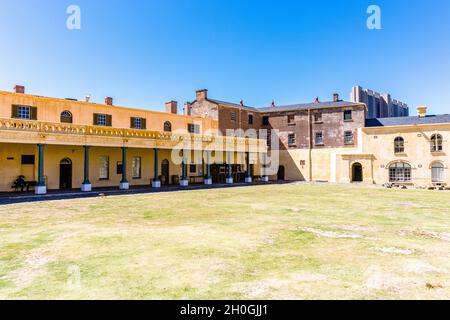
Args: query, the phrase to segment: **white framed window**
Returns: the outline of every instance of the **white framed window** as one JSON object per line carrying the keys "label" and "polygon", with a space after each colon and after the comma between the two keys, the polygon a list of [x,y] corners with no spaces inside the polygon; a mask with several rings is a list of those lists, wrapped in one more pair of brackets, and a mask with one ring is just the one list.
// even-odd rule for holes
{"label": "white framed window", "polygon": [[294,146],[296,143],[296,135],[293,133],[292,133],[288,135],[288,145],[290,146]]}
{"label": "white framed window", "polygon": [[345,131],[344,134],[344,143],[347,144],[352,144],[354,143],[353,138],[353,132],[351,131]]}
{"label": "white framed window", "polygon": [[412,170],[411,165],[408,164],[403,162],[397,162],[390,165],[389,170],[389,178],[390,182],[410,182],[411,180],[411,172]]}
{"label": "white framed window", "polygon": [[100,156],[99,159],[99,179],[102,180],[108,180],[109,178],[109,156]]}
{"label": "white framed window", "polygon": [[141,157],[133,157],[132,162],[132,178],[135,179],[140,179],[141,177]]}
{"label": "white framed window", "polygon": [[431,152],[438,152],[443,151],[443,139],[441,135],[440,134],[436,134],[431,136]]}
{"label": "white framed window", "polygon": [[439,162],[435,162],[434,164],[433,162],[431,169],[432,181],[433,183],[437,183],[444,182],[444,166],[443,164]]}
{"label": "white framed window", "polygon": [[97,125],[102,126],[106,126],[107,124],[107,118],[105,114],[98,114],[97,119]]}
{"label": "white framed window", "polygon": [[323,132],[321,131],[315,133],[315,145],[323,145],[324,143],[323,136]]}
{"label": "white framed window", "polygon": [[403,153],[405,151],[404,142],[404,138],[400,137],[396,137],[394,141],[394,152],[397,153]]}
{"label": "white framed window", "polygon": [[24,119],[28,120],[31,119],[31,108],[28,106],[18,106],[17,109],[17,115],[19,119]]}

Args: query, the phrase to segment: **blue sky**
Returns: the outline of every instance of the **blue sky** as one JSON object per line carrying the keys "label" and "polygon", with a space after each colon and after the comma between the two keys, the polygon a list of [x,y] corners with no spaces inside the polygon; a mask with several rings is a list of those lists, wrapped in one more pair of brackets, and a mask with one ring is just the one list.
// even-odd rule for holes
{"label": "blue sky", "polygon": [[[218,99],[237,102],[241,99],[251,106],[269,106],[273,98],[278,105],[313,101],[316,95],[323,100],[330,100],[333,92],[339,92],[343,98],[348,99],[351,87],[357,84],[382,92],[390,92],[393,96],[408,103],[414,114],[416,105],[428,105],[433,113],[450,113],[450,1],[362,0],[269,1],[231,0],[224,1],[206,0],[165,1],[73,0],[29,0],[25,1],[0,0],[0,90],[10,90],[16,84],[25,84],[29,93],[49,96],[82,98],[89,92],[95,102],[102,102],[105,96],[114,96],[115,104],[161,110],[165,101],[173,99],[181,102],[195,99],[195,89],[208,88],[210,96]],[[370,30],[366,29],[367,7],[371,4],[380,5],[382,12],[382,30]],[[66,28],[66,8],[74,3],[81,8],[81,30],[71,31]]]}

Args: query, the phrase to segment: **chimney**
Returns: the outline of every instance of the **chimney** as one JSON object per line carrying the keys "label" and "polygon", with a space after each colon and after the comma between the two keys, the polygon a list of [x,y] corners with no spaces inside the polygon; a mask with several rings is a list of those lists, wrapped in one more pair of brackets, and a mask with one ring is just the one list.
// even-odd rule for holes
{"label": "chimney", "polygon": [[318,95],[315,99],[315,102],[313,103],[318,104],[320,103]]}
{"label": "chimney", "polygon": [[168,113],[177,114],[178,112],[178,110],[177,105],[178,105],[177,101],[170,101],[165,103],[166,112]]}
{"label": "chimney", "polygon": [[184,114],[188,116],[192,115],[191,114],[191,104],[190,102],[186,102],[184,108]]}
{"label": "chimney", "polygon": [[196,93],[196,97],[197,101],[203,101],[207,99],[207,94],[208,90],[204,89],[202,90],[198,90]]}
{"label": "chimney", "polygon": [[25,87],[21,85],[16,85],[14,88],[15,93],[24,94],[25,92]]}
{"label": "chimney", "polygon": [[334,93],[333,96],[333,102],[339,102],[340,101],[339,98],[339,94],[338,93]]}
{"label": "chimney", "polygon": [[112,97],[108,97],[106,98],[105,99],[105,104],[111,106],[113,105],[113,99]]}
{"label": "chimney", "polygon": [[420,106],[418,107],[417,108],[418,117],[420,118],[422,118],[426,117],[427,111],[428,108],[425,106]]}

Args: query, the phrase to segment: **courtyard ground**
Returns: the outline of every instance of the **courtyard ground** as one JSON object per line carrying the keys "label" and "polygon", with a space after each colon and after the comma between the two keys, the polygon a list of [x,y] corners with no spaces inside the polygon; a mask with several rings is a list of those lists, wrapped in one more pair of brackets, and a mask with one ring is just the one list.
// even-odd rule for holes
{"label": "courtyard ground", "polygon": [[287,184],[153,194],[145,194],[5,205],[0,206],[0,299],[450,299],[450,191],[399,190],[347,185],[333,185]]}

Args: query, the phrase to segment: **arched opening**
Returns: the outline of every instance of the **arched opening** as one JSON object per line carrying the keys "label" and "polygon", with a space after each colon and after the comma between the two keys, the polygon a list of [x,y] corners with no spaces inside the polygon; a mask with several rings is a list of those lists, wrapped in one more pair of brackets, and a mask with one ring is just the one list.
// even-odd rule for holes
{"label": "arched opening", "polygon": [[439,134],[435,134],[431,136],[431,152],[438,152],[443,151],[443,139],[441,135]]}
{"label": "arched opening", "polygon": [[69,158],[65,158],[61,160],[60,165],[60,189],[64,189],[63,190],[72,188],[72,162]]}
{"label": "arched opening", "polygon": [[396,137],[394,141],[394,148],[395,153],[403,153],[404,151],[404,139],[401,137]]}
{"label": "arched opening", "polygon": [[357,162],[352,165],[352,182],[362,182],[363,180],[363,168],[361,164]]}
{"label": "arched opening", "polygon": [[167,132],[171,132],[172,130],[172,126],[171,122],[168,121],[164,123],[164,131]]}
{"label": "arched opening", "polygon": [[440,162],[433,162],[431,168],[431,172],[432,182],[435,183],[440,183],[444,182],[444,165]]}
{"label": "arched opening", "polygon": [[60,116],[60,122],[63,123],[73,123],[73,117],[71,112],[69,111],[63,111]]}
{"label": "arched opening", "polygon": [[164,185],[166,185],[170,183],[170,176],[169,161],[166,159],[162,161],[161,168],[161,183]]}
{"label": "arched opening", "polygon": [[279,166],[279,168],[277,176],[277,180],[282,181],[286,180],[285,179],[285,167],[283,166]]}
{"label": "arched opening", "polygon": [[411,180],[411,173],[412,169],[410,164],[403,162],[395,162],[389,166],[389,181],[392,182],[410,182]]}

